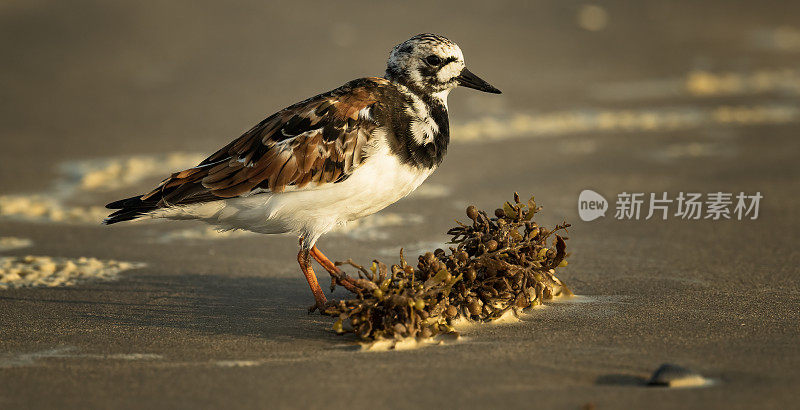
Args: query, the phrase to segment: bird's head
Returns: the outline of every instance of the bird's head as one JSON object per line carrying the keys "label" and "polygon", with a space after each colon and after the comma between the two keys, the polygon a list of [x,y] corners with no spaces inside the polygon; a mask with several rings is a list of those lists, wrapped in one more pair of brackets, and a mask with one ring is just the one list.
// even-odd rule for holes
{"label": "bird's head", "polygon": [[394,47],[390,53],[387,66],[386,77],[390,80],[401,84],[418,93],[428,94],[447,93],[459,85],[490,93],[501,94],[499,90],[472,73],[466,68],[463,55],[459,47],[454,43],[445,37],[433,34],[419,34]]}

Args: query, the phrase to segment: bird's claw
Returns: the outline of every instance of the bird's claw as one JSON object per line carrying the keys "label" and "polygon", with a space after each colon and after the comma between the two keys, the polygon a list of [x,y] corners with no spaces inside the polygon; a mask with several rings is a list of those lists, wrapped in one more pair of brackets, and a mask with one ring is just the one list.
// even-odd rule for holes
{"label": "bird's claw", "polygon": [[318,310],[322,315],[332,315],[328,311],[328,309],[336,306],[340,302],[336,301],[328,301],[323,304],[314,304],[308,308],[308,314],[311,314]]}

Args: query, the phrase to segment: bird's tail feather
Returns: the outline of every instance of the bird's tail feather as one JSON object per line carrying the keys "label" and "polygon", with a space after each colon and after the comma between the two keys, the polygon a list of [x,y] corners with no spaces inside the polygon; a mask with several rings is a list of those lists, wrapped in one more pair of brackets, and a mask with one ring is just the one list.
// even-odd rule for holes
{"label": "bird's tail feather", "polygon": [[123,199],[107,204],[105,208],[112,209],[116,209],[116,211],[110,214],[103,222],[104,224],[108,225],[120,222],[138,219],[159,208],[157,201],[142,201],[141,196],[136,196],[124,199]]}

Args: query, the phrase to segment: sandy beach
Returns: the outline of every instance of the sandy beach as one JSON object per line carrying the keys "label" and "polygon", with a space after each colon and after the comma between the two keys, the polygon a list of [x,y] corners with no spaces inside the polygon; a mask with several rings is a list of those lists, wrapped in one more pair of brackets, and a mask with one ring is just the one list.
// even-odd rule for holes
{"label": "sandy beach", "polygon": [[[5,57],[0,76],[0,408],[543,408],[547,409],[614,408],[797,408],[800,382],[800,219],[800,139],[800,6],[781,2],[599,2],[384,4],[337,3],[274,5],[257,2],[6,2],[0,5],[0,41]],[[447,230],[470,203],[491,211],[517,191],[544,206],[538,223],[547,226],[570,221],[569,265],[557,275],[579,296],[537,307],[518,322],[467,327],[458,341],[403,351],[361,352],[353,337],[335,335],[330,318],[306,313],[313,300],[296,262],[296,237],[216,232],[196,222],[146,222],[101,226],[107,202],[149,190],[170,172],[191,166],[278,109],[358,77],[382,74],[389,48],[414,34],[429,31],[446,35],[461,45],[471,70],[505,92],[499,96],[458,89],[449,97],[452,142],[443,165],[415,193],[375,215],[322,238],[318,244],[334,260],[396,262],[400,247],[413,256],[444,245]],[[761,193],[758,219],[689,220],[676,216],[619,220],[613,214],[618,193],[681,193]],[[644,383],[663,362],[696,370],[712,383],[698,388],[645,387]],[[578,195],[589,188],[611,201],[606,217],[585,223],[578,215]]]}

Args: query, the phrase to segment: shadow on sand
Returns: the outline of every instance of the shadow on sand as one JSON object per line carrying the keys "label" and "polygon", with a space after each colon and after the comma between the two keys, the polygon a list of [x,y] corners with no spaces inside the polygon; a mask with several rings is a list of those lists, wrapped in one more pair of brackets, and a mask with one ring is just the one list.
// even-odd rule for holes
{"label": "shadow on sand", "polygon": [[598,377],[595,381],[595,385],[620,386],[642,386],[646,385],[647,380],[646,378],[632,375],[620,374],[606,374]]}
{"label": "shadow on sand", "polygon": [[[73,327],[109,329],[115,331],[158,329],[179,329],[207,335],[227,335],[255,337],[265,339],[302,339],[325,340],[341,343],[343,339],[330,332],[331,320],[318,314],[308,314],[308,309],[314,301],[303,278],[230,277],[221,275],[186,274],[182,275],[158,275],[145,273],[130,275],[116,282],[90,284],[71,288],[48,288],[8,290],[0,293],[0,307],[13,311],[17,308],[30,311],[30,304],[34,304],[36,315],[18,319],[8,324],[16,327],[35,325],[57,333],[60,329]],[[337,290],[337,297],[345,296]],[[324,287],[326,281],[320,276]]]}

